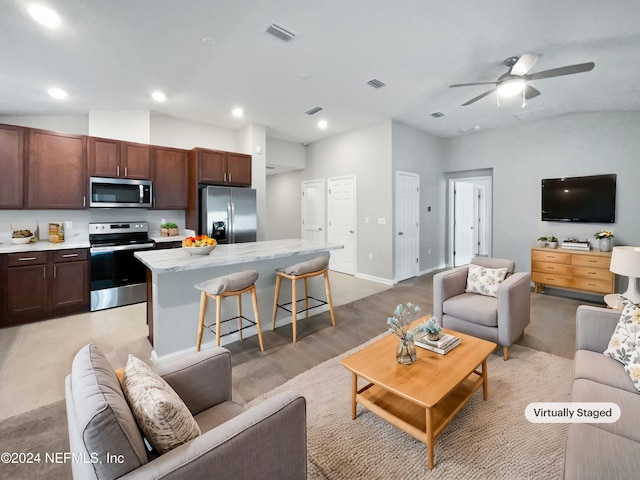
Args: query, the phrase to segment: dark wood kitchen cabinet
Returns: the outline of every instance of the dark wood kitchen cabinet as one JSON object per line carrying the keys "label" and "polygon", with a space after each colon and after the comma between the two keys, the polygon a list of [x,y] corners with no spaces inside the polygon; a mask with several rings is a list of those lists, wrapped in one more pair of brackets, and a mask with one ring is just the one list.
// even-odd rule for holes
{"label": "dark wood kitchen cabinet", "polygon": [[90,303],[89,263],[87,249],[66,249],[62,250],[45,251],[5,254],[1,263],[7,264],[2,282],[6,293],[3,320],[0,326],[9,326],[77,312],[89,311]]}
{"label": "dark wood kitchen cabinet", "polygon": [[196,148],[191,151],[192,159],[192,164],[196,170],[197,179],[199,183],[214,185],[241,186],[251,186],[251,156],[237,153]]}
{"label": "dark wood kitchen cabinet", "polygon": [[8,208],[15,209],[24,207],[24,149],[25,133],[26,129],[22,127],[0,124],[0,177],[2,180],[2,186],[0,189],[0,208]]}
{"label": "dark wood kitchen cabinet", "polygon": [[81,209],[87,206],[87,136],[63,134],[41,130],[29,129],[27,144],[27,198],[26,207],[34,209]]}
{"label": "dark wood kitchen cabinet", "polygon": [[184,210],[188,206],[189,152],[184,150],[166,147],[151,147],[152,178],[153,192],[154,198],[153,207],[157,209],[177,209]]}
{"label": "dark wood kitchen cabinet", "polygon": [[88,137],[88,168],[90,176],[138,179],[150,180],[151,174],[149,145],[121,141],[117,140],[94,137]]}

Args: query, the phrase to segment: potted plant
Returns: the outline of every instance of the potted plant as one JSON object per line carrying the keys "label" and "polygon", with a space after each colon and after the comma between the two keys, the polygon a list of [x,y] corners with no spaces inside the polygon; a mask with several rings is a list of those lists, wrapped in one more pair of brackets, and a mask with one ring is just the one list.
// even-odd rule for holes
{"label": "potted plant", "polygon": [[537,239],[540,248],[544,248],[546,246],[547,242],[547,238],[546,236],[542,236]]}
{"label": "potted plant", "polygon": [[161,225],[161,236],[175,236],[179,234],[179,230],[176,224],[172,222],[166,222]]}
{"label": "potted plant", "polygon": [[425,322],[420,326],[422,331],[426,333],[428,339],[432,341],[436,341],[440,339],[441,335],[442,328],[439,323],[437,318],[432,316],[429,320]]}
{"label": "potted plant", "polygon": [[614,237],[613,232],[609,231],[602,230],[594,234],[594,238],[599,239],[599,250],[603,252],[607,252],[611,251],[612,247],[612,240]]}
{"label": "potted plant", "polygon": [[558,239],[554,236],[548,236],[547,238],[548,246],[551,248],[556,248],[558,241]]}

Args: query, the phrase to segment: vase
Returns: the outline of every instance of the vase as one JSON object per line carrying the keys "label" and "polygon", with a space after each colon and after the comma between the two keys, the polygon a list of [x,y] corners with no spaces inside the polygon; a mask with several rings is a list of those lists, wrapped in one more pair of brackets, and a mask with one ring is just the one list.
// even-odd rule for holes
{"label": "vase", "polygon": [[428,340],[433,341],[438,341],[441,337],[441,332],[436,332],[438,333],[427,333],[427,336]]}
{"label": "vase", "polygon": [[397,349],[396,358],[397,362],[401,364],[408,365],[412,364],[416,359],[416,347],[414,341],[400,338]]}
{"label": "vase", "polygon": [[612,246],[612,242],[610,237],[606,237],[604,238],[600,238],[599,241],[599,250],[602,252],[607,252],[611,251]]}

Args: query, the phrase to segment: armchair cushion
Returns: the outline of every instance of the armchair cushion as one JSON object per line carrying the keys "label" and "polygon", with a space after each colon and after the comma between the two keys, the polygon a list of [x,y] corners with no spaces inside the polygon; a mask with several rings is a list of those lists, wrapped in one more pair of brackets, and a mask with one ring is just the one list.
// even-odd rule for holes
{"label": "armchair cushion", "polygon": [[465,292],[497,297],[498,288],[504,280],[507,273],[507,268],[501,268],[493,269],[473,264],[469,264],[466,288]]}
{"label": "armchair cushion", "polygon": [[640,391],[640,308],[631,303],[626,303],[615,330],[611,338],[608,346],[604,354],[618,361],[624,365],[624,369],[633,382],[636,389]]}
{"label": "armchair cushion", "polygon": [[169,385],[146,364],[132,355],[129,355],[122,382],[122,388],[140,428],[144,433],[150,444],[160,453],[165,453],[187,442],[200,435],[201,431],[186,405]]}
{"label": "armchair cushion", "polygon": [[450,315],[477,324],[493,327],[497,327],[498,323],[498,316],[497,314],[498,304],[495,298],[489,296],[470,293],[464,293],[448,299],[443,303],[442,307],[444,315]]}

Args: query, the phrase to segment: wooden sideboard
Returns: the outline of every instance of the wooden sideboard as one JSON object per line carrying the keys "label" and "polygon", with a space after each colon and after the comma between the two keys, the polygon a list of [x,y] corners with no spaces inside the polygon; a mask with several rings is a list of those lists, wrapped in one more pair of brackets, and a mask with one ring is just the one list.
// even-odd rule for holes
{"label": "wooden sideboard", "polygon": [[531,278],[535,285],[534,292],[539,293],[543,291],[545,286],[555,287],[591,293],[608,294],[614,292],[615,284],[615,276],[609,269],[612,252],[589,251],[543,248],[531,248]]}

